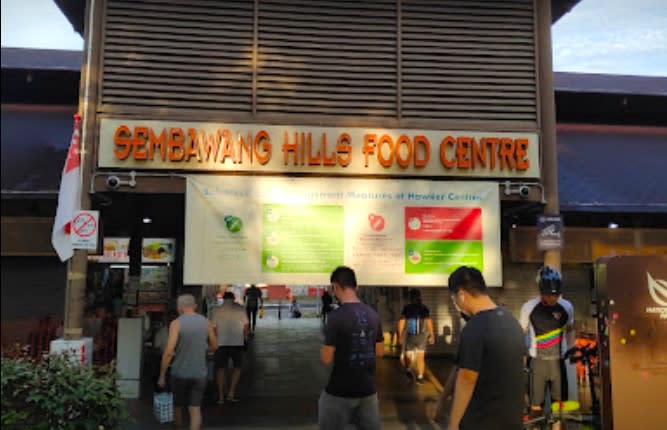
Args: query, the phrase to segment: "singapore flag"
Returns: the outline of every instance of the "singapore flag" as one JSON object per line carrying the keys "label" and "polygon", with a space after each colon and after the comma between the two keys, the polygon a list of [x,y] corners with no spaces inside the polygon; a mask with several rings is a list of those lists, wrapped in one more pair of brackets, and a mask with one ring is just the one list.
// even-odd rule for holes
{"label": "singapore flag", "polygon": [[75,212],[79,210],[80,206],[80,195],[81,191],[80,176],[81,167],[80,164],[80,135],[79,128],[81,119],[79,114],[74,114],[74,129],[67,157],[62,175],[58,199],[58,206],[52,233],[52,245],[59,257],[63,262],[72,257],[73,251],[70,234],[71,222]]}

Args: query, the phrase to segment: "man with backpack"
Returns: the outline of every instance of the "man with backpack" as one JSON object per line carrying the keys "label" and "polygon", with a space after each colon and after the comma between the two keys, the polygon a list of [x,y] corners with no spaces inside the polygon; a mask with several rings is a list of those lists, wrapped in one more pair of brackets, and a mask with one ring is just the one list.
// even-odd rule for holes
{"label": "man with backpack", "polygon": [[[408,374],[415,379],[417,383],[422,384],[424,381],[425,363],[425,351],[427,343],[431,345],[435,343],[435,335],[429,309],[422,303],[421,292],[417,289],[411,289],[409,292],[410,303],[403,308],[400,319],[398,323],[398,332],[399,342],[402,346],[401,361]],[[416,376],[414,373],[414,367],[416,367]]]}

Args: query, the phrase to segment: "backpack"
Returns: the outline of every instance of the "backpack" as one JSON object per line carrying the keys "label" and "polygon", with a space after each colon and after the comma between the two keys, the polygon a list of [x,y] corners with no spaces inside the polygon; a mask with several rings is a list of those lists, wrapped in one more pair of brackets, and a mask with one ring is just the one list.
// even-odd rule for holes
{"label": "backpack", "polygon": [[417,317],[413,318],[408,318],[407,321],[406,328],[407,334],[412,335],[420,334],[421,332],[421,318]]}

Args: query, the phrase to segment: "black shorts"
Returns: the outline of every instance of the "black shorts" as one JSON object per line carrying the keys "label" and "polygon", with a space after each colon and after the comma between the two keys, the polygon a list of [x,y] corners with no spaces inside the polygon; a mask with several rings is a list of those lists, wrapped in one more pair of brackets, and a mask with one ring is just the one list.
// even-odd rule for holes
{"label": "black shorts", "polygon": [[533,358],[531,361],[531,403],[535,406],[544,404],[545,398],[546,385],[550,385],[551,402],[555,402],[563,400],[561,390],[562,386],[561,379],[561,361],[558,359],[545,359]]}
{"label": "black shorts", "polygon": [[232,361],[234,368],[242,368],[242,360],[244,348],[243,346],[221,346],[216,349],[215,355],[215,363],[216,369],[222,369],[227,368],[229,360],[230,358]]}
{"label": "black shorts", "polygon": [[207,377],[197,379],[191,378],[181,378],[173,377],[172,380],[173,400],[174,406],[178,407],[193,406],[191,407],[201,406],[203,397],[207,386]]}

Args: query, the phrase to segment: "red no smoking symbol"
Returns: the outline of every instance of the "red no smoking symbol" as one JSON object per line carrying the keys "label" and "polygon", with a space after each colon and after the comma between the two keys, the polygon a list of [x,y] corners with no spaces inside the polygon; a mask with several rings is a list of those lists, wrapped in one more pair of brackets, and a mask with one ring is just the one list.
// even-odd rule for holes
{"label": "red no smoking symbol", "polygon": [[81,213],[76,216],[73,220],[73,230],[75,234],[81,237],[89,237],[95,234],[97,230],[97,222],[94,216],[89,213]]}

